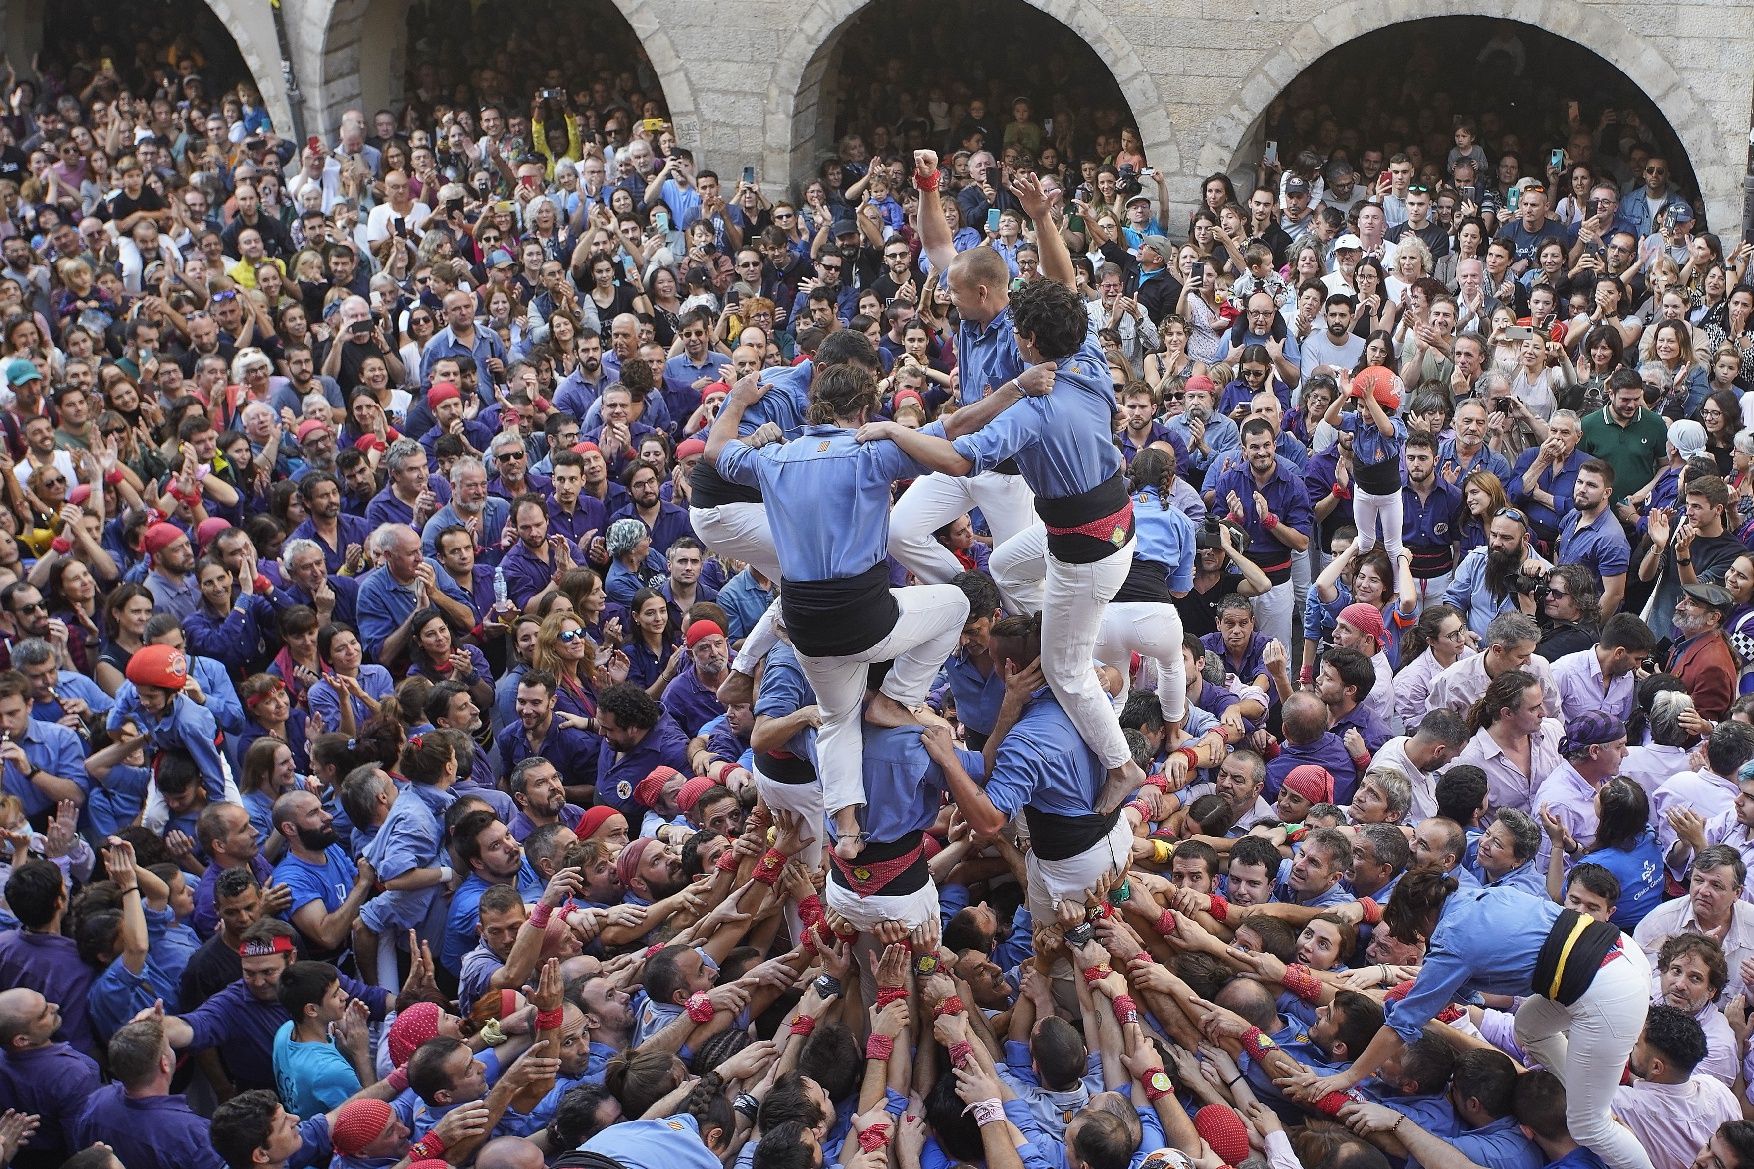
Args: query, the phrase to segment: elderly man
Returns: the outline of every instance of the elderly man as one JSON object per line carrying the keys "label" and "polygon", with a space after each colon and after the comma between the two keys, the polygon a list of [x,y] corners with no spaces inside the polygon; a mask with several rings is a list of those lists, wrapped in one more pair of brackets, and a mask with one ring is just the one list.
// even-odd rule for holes
{"label": "elderly man", "polygon": [[360,639],[368,658],[376,662],[396,661],[408,650],[414,615],[429,604],[440,606],[460,628],[469,628],[475,621],[468,597],[452,592],[434,564],[422,556],[420,536],[408,525],[388,524],[373,532],[371,550],[382,562],[360,580],[357,601]]}
{"label": "elderly man", "polygon": [[353,626],[357,621],[357,598],[360,581],[353,577],[340,575],[330,576],[323,547],[314,540],[293,538],[283,544],[278,570],[283,582],[274,591],[271,598],[278,610],[293,606],[307,606],[313,609],[324,623],[333,619]]}
{"label": "elderly man", "polygon": [[1678,638],[1668,657],[1666,669],[1684,682],[1693,696],[1701,716],[1709,721],[1724,718],[1735,698],[1739,666],[1722,627],[1736,606],[1730,593],[1718,585],[1691,583],[1682,586],[1682,594],[1674,608],[1673,625]]}
{"label": "elderly man", "polygon": [[464,527],[474,539],[478,558],[489,564],[498,563],[506,543],[504,537],[512,505],[507,500],[489,492],[488,470],[480,458],[465,454],[452,463],[449,476],[452,492],[451,501],[432,515],[422,529],[421,541],[423,553],[430,558],[437,555],[436,543],[438,534],[454,524]]}
{"label": "elderly man", "polygon": [[1582,422],[1574,411],[1558,410],[1549,419],[1547,440],[1519,454],[1512,470],[1512,479],[1505,485],[1511,502],[1520,506],[1528,517],[1534,534],[1544,544],[1550,546],[1557,539],[1560,527],[1573,504],[1574,485],[1578,472],[1591,456],[1578,449]]}
{"label": "elderly man", "polygon": [[427,450],[414,439],[400,438],[389,446],[381,461],[387,475],[386,486],[366,505],[365,518],[375,529],[391,522],[419,528],[449,499],[450,486],[442,477],[430,474]]}
{"label": "elderly man", "polygon": [[1715,845],[1702,850],[1695,859],[1687,886],[1687,896],[1661,904],[1642,919],[1634,931],[1635,941],[1654,962],[1664,943],[1679,933],[1698,932],[1720,941],[1727,963],[1728,981],[1724,989],[1725,1001],[1744,992],[1754,979],[1754,904],[1742,898],[1748,870],[1733,846]]}

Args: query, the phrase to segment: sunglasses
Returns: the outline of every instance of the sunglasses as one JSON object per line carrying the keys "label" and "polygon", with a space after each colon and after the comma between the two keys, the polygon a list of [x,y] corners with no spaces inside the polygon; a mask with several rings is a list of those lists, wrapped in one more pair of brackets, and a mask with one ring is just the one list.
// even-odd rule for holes
{"label": "sunglasses", "polygon": [[222,303],[235,300],[238,294],[235,290],[222,290],[213,294],[211,300],[216,303]]}
{"label": "sunglasses", "polygon": [[1409,193],[1427,194],[1431,194],[1431,188],[1428,184],[1410,184],[1408,188]]}
{"label": "sunglasses", "polygon": [[565,644],[571,644],[587,637],[587,633],[582,629],[575,629],[562,632],[558,635],[558,640]]}
{"label": "sunglasses", "polygon": [[1526,526],[1528,522],[1524,512],[1514,507],[1504,507],[1494,513],[1493,519],[1502,517],[1510,518],[1517,522]]}
{"label": "sunglasses", "polygon": [[1546,189],[1545,185],[1539,182],[1531,182],[1524,185],[1522,189],[1524,194],[1535,192],[1545,193]]}
{"label": "sunglasses", "polygon": [[515,460],[524,457],[524,452],[520,451],[499,452],[495,457],[497,461],[503,462]]}

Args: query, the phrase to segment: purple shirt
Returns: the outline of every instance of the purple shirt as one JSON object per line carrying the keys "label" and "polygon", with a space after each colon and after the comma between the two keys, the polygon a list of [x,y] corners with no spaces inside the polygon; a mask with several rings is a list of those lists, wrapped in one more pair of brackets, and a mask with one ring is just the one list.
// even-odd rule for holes
{"label": "purple shirt", "polygon": [[[666,554],[670,546],[681,537],[694,535],[687,510],[677,505],[660,501],[655,521],[646,525],[651,535],[653,550],[661,555]],[[611,523],[620,518],[638,518],[644,520],[631,503],[610,516]]]}
{"label": "purple shirt", "polygon": [[[1599,822],[1595,806],[1595,787],[1577,772],[1568,761],[1562,761],[1541,783],[1532,800],[1532,806],[1538,812],[1544,808],[1564,824],[1573,839],[1589,848],[1597,833]],[[1552,850],[1551,838],[1543,831],[1535,862],[1536,870],[1544,874],[1547,870]],[[1575,862],[1568,856],[1564,862],[1567,872]]]}
{"label": "purple shirt", "polygon": [[560,534],[577,543],[592,531],[602,535],[607,526],[607,510],[603,502],[588,494],[581,494],[572,513],[564,512],[550,495],[549,528],[550,534]]}
{"label": "purple shirt", "polygon": [[35,1135],[21,1150],[27,1163],[36,1160],[63,1161],[73,1150],[70,1131],[87,1098],[100,1087],[101,1079],[96,1060],[64,1043],[52,1043],[41,1047],[8,1051],[0,1055],[0,1106],[41,1116],[41,1124]]}
{"label": "purple shirt", "polygon": [[1228,494],[1234,490],[1243,506],[1242,523],[1250,536],[1246,554],[1267,572],[1286,571],[1292,556],[1292,550],[1272,535],[1260,521],[1253,497],[1258,490],[1266,501],[1269,510],[1280,522],[1306,534],[1312,530],[1313,517],[1307,493],[1298,468],[1280,457],[1266,486],[1259,485],[1245,460],[1239,460],[1208,483],[1215,514],[1228,510]]}
{"label": "purple shirt", "polygon": [[[386,485],[367,505],[364,518],[373,530],[385,523],[399,523],[413,526],[413,507],[401,501],[395,494],[391,486]],[[450,484],[444,477],[434,474],[429,476],[428,486],[436,498],[438,508],[450,502]]]}
{"label": "purple shirt", "polygon": [[681,670],[666,687],[662,696],[662,705],[685,733],[691,737],[698,734],[704,725],[725,712],[725,707],[716,698],[716,687],[703,684],[695,670],[693,660],[689,659]]}
{"label": "purple shirt", "polygon": [[504,774],[509,775],[518,763],[530,755],[539,754],[553,764],[565,783],[570,786],[587,786],[593,783],[598,773],[599,750],[604,746],[600,737],[589,731],[562,727],[558,713],[553,717],[539,750],[531,747],[522,722],[515,720],[503,728],[496,738],[496,744]]}
{"label": "purple shirt", "polygon": [[1206,649],[1219,655],[1226,670],[1245,683],[1253,684],[1260,675],[1267,673],[1264,661],[1264,651],[1270,640],[1265,634],[1258,632],[1252,635],[1239,661],[1232,659],[1220,633],[1214,632],[1202,636],[1201,643]]}
{"label": "purple shirt", "polygon": [[209,1121],[192,1111],[182,1095],[129,1098],[119,1082],[98,1089],[73,1127],[74,1142],[82,1148],[100,1140],[111,1146],[117,1158],[129,1169],[225,1169],[225,1163],[215,1151],[209,1137]]}
{"label": "purple shirt", "polygon": [[[218,930],[219,920],[217,915],[215,885],[224,869],[216,862],[210,862],[200,879],[194,893],[194,906],[189,923],[204,941]],[[266,885],[272,876],[272,867],[259,852],[252,860],[249,866],[259,885]]]}
{"label": "purple shirt", "polygon": [[[505,575],[509,598],[521,608],[529,602],[530,598],[545,589],[555,576],[554,554],[550,551],[550,560],[546,562],[537,559],[520,539],[503,557],[499,566]],[[574,563],[583,563],[584,557],[579,550],[572,548]]]}
{"label": "purple shirt", "polygon": [[74,940],[57,934],[33,933],[20,929],[0,933],[0,986],[11,988],[22,987],[36,990],[50,1001],[61,1005],[62,1024],[57,1036],[85,1054],[94,1055],[96,1046],[88,1015],[88,997],[95,974],[80,958]]}
{"label": "purple shirt", "polygon": [[1333,775],[1335,782],[1334,804],[1349,804],[1357,779],[1356,769],[1339,736],[1325,732],[1311,743],[1300,745],[1284,742],[1278,756],[1267,763],[1266,797],[1270,800],[1275,799],[1285,777],[1293,768],[1305,764],[1314,764],[1324,767]]}
{"label": "purple shirt", "polygon": [[628,752],[618,752],[606,739],[600,745],[596,774],[597,799],[621,812],[632,824],[643,818],[646,809],[633,799],[633,788],[658,765],[667,765],[685,774],[692,774],[692,767],[688,757],[688,737],[666,712],[637,746]]}

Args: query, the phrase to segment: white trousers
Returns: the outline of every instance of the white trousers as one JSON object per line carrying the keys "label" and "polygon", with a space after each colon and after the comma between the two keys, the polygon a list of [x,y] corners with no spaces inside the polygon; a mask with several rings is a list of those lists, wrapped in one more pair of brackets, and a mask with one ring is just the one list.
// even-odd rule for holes
{"label": "white trousers", "polygon": [[1033,846],[1026,856],[1026,899],[1031,915],[1038,924],[1055,922],[1060,904],[1065,900],[1081,901],[1104,875],[1121,870],[1130,861],[1132,829],[1125,815],[1120,815],[1112,830],[1105,838],[1076,856],[1062,860],[1042,860]]}
{"label": "white trousers", "polygon": [[915,707],[924,701],[930,686],[957,645],[968,614],[968,600],[961,590],[947,583],[890,590],[901,612],[890,634],[860,654],[841,657],[814,657],[798,651],[799,662],[814,689],[823,720],[817,741],[818,769],[822,779],[825,811],[830,817],[843,808],[865,804],[862,773],[862,709],[870,663],[893,662],[880,691],[905,707]]}
{"label": "white trousers", "polygon": [[889,552],[923,583],[946,583],[964,569],[956,557],[934,539],[934,532],[978,506],[997,547],[1034,524],[1033,495],[1022,476],[989,472],[967,478],[934,473],[915,479],[895,505],[890,519]]}
{"label": "white trousers", "polygon": [[1130,683],[1130,655],[1135,652],[1147,659],[1147,668],[1154,666],[1156,673],[1156,691],[1166,722],[1179,723],[1186,713],[1186,678],[1182,647],[1184,635],[1180,613],[1172,602],[1110,602],[1105,608],[1094,652],[1096,662],[1117,668]]}
{"label": "white trousers", "polygon": [[940,910],[938,892],[934,883],[929,881],[917,891],[901,895],[861,895],[830,878],[825,885],[824,901],[827,908],[838,914],[861,931],[871,931],[890,921],[899,922],[910,930],[926,924],[938,922]]}
{"label": "white trousers", "polygon": [[691,507],[689,513],[691,527],[704,545],[722,560],[729,558],[753,565],[768,580],[780,580],[781,572],[764,503],[735,502],[704,509]]}
{"label": "white trousers", "polygon": [[1392,495],[1378,495],[1357,490],[1352,501],[1362,550],[1367,550],[1375,546],[1379,523],[1382,535],[1381,540],[1392,564],[1398,565],[1402,544],[1403,516],[1403,496],[1398,492]]}
{"label": "white trousers", "polygon": [[1112,769],[1131,760],[1114,709],[1093,671],[1094,653],[1106,605],[1124,583],[1130,570],[1135,542],[1131,540],[1098,562],[1078,564],[1062,562],[1048,553],[1046,528],[1040,522],[996,548],[989,562],[1001,591],[1026,601],[1019,612],[1042,612],[1041,663],[1046,680],[1087,745]]}
{"label": "white trousers", "polygon": [[1515,1015],[1515,1039],[1532,1057],[1561,1076],[1567,1095],[1567,1126],[1573,1138],[1601,1157],[1613,1169],[1651,1169],[1652,1160],[1630,1131],[1614,1121],[1610,1108],[1630,1051],[1643,1030],[1650,999],[1650,970],[1648,958],[1630,936],[1622,936],[1622,955],[1601,968],[1584,994],[1569,1008],[1539,994],[1525,999]]}
{"label": "white trousers", "polygon": [[820,782],[802,783],[783,783],[766,776],[759,770],[759,756],[753,773],[757,791],[763,803],[772,811],[784,811],[797,815],[810,830],[812,838],[797,855],[797,859],[813,871],[817,868],[823,853],[824,827],[824,799]]}
{"label": "white trousers", "polygon": [[1252,605],[1258,630],[1269,638],[1278,640],[1289,650],[1292,646],[1292,629],[1295,598],[1293,581],[1272,586],[1267,593],[1252,598]]}

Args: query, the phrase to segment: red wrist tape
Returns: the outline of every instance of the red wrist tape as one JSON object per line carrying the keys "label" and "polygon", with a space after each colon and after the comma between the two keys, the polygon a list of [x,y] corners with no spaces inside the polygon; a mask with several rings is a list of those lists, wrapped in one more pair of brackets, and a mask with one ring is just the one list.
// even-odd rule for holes
{"label": "red wrist tape", "polygon": [[1219,923],[1227,923],[1228,907],[1228,900],[1219,894],[1210,894],[1208,913]]}
{"label": "red wrist tape", "polygon": [[1320,997],[1321,982],[1309,968],[1301,964],[1292,964],[1287,966],[1285,976],[1282,983],[1286,990],[1304,1002],[1314,1002]]}
{"label": "red wrist tape", "polygon": [[771,887],[775,884],[787,860],[786,855],[778,850],[770,848],[762,856],[755,869],[753,875],[756,881]]}
{"label": "red wrist tape", "polygon": [[1122,993],[1114,996],[1112,1003],[1113,1012],[1117,1023],[1123,1026],[1139,1021],[1139,1011],[1136,1003],[1130,995]]}
{"label": "red wrist tape", "polygon": [[1108,964],[1104,963],[1085,968],[1082,972],[1082,976],[1087,985],[1093,986],[1099,983],[1107,976],[1113,972]]}
{"label": "red wrist tape", "polygon": [[739,868],[740,860],[735,850],[727,848],[720,854],[715,863],[716,870],[721,873],[733,873]]}
{"label": "red wrist tape", "polygon": [[963,1066],[973,1058],[973,1048],[972,1043],[966,1040],[961,1040],[951,1045],[949,1052],[951,1061],[954,1066]]}
{"label": "red wrist tape", "polygon": [[913,177],[914,185],[918,191],[938,191],[942,176],[942,171],[934,169],[929,171],[921,170],[916,170]]}
{"label": "red wrist tape", "polygon": [[1172,1095],[1174,1091],[1173,1084],[1169,1083],[1167,1074],[1161,1065],[1146,1072],[1141,1078],[1142,1088],[1149,1102],[1153,1102],[1165,1096]]}
{"label": "red wrist tape", "polygon": [[545,903],[539,902],[529,914],[529,923],[539,930],[546,929],[552,916],[552,907]]}
{"label": "red wrist tape", "polygon": [[907,989],[903,987],[879,987],[876,994],[875,1001],[876,1008],[881,1009],[892,1003],[906,999],[908,995]]}
{"label": "red wrist tape", "polygon": [[429,1131],[424,1137],[408,1146],[408,1157],[410,1161],[419,1161],[440,1158],[447,1147],[445,1143],[434,1131]]}
{"label": "red wrist tape", "polygon": [[73,545],[71,539],[65,536],[57,536],[51,542],[51,547],[54,552],[61,555],[65,555],[71,551]]}
{"label": "red wrist tape", "polygon": [[386,1083],[394,1093],[398,1094],[407,1088],[408,1075],[406,1067],[402,1066],[394,1069],[386,1078]]}
{"label": "red wrist tape", "polygon": [[1381,922],[1383,914],[1382,907],[1371,898],[1361,898],[1359,903],[1361,907],[1363,915],[1362,919],[1364,924],[1374,926]]}
{"label": "red wrist tape", "polygon": [[564,1007],[546,1011],[539,1011],[535,1018],[535,1028],[538,1032],[546,1030],[560,1030],[565,1024]]}
{"label": "red wrist tape", "polygon": [[814,893],[801,899],[798,903],[797,908],[800,920],[807,927],[825,919],[826,914],[819,896]]}
{"label": "red wrist tape", "polygon": [[737,764],[727,761],[721,761],[708,768],[707,773],[708,777],[712,779],[715,784],[722,786],[728,786],[727,777],[737,769]]}
{"label": "red wrist tape", "polygon": [[813,1033],[817,1022],[816,1018],[808,1015],[800,1015],[792,1020],[790,1027],[790,1034],[797,1036],[803,1036],[807,1037]]}
{"label": "red wrist tape", "polygon": [[1178,932],[1179,926],[1173,911],[1166,908],[1156,921],[1156,927],[1159,933],[1165,937],[1175,936]]}
{"label": "red wrist tape", "polygon": [[870,1152],[883,1148],[887,1145],[889,1137],[889,1125],[885,1123],[874,1123],[868,1128],[858,1134],[858,1144],[861,1151]]}
{"label": "red wrist tape", "polygon": [[877,1033],[873,1033],[867,1037],[866,1054],[867,1059],[887,1060],[891,1058],[894,1049],[895,1041],[894,1037]]}
{"label": "red wrist tape", "polygon": [[1153,787],[1167,794],[1169,790],[1169,786],[1167,778],[1163,773],[1158,772],[1148,776],[1144,783],[1144,786]]}
{"label": "red wrist tape", "polygon": [[942,1000],[934,1012],[934,1019],[950,1014],[965,1014],[966,1010],[963,1002],[958,995],[951,995]]}
{"label": "red wrist tape", "polygon": [[697,1024],[703,1024],[709,1022],[715,1017],[716,1010],[705,991],[696,993],[687,1000],[685,1010],[689,1018]]}

